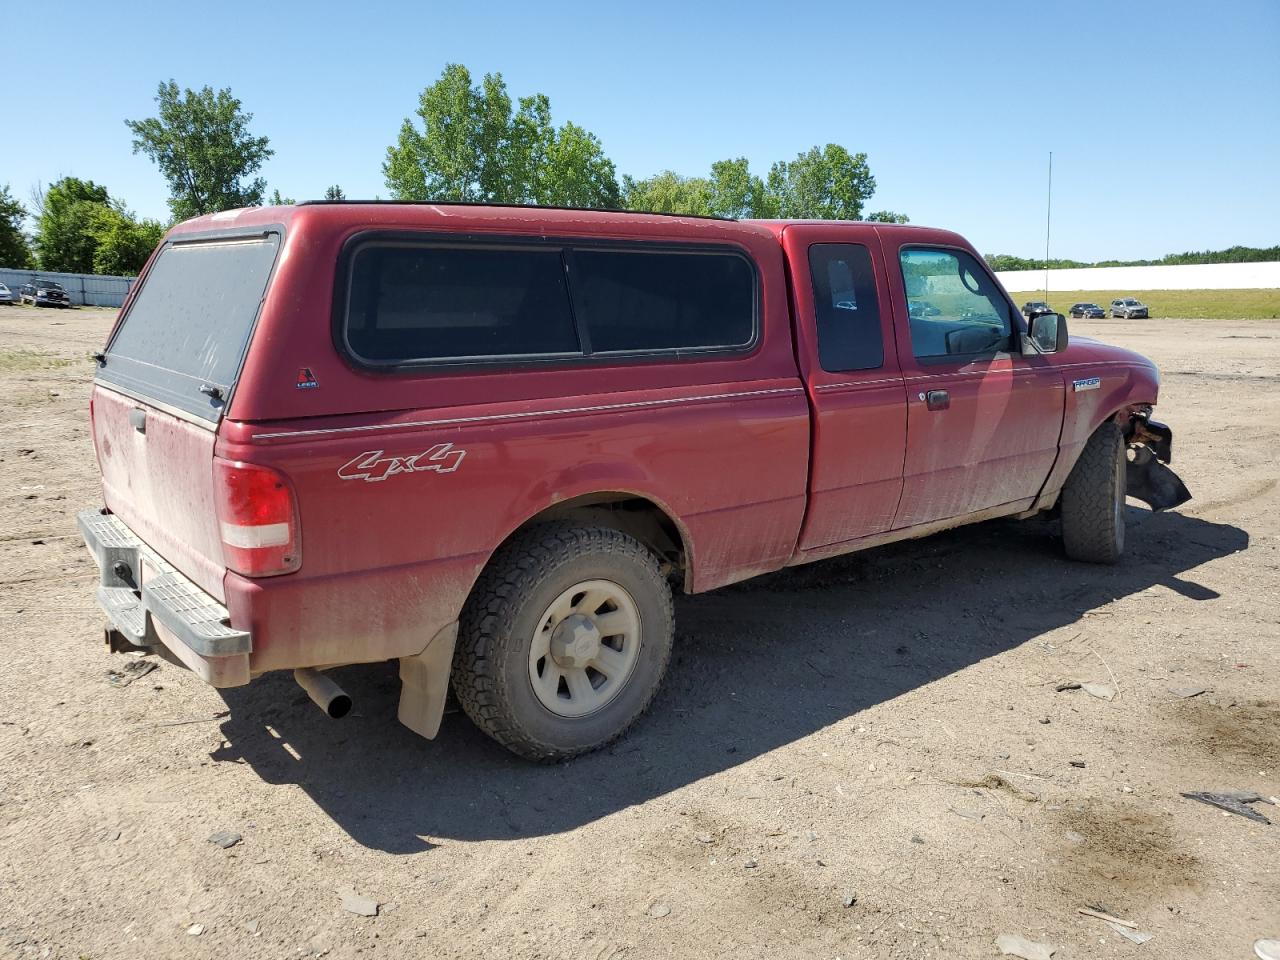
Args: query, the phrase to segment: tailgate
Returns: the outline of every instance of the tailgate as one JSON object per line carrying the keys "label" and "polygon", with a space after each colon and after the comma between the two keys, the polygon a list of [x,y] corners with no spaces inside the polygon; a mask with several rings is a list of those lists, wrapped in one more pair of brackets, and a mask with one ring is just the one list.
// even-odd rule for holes
{"label": "tailgate", "polygon": [[251,234],[225,234],[167,241],[156,255],[108,344],[95,379],[92,404],[94,439],[107,506],[148,546],[215,598],[223,600],[224,557],[216,509],[213,461],[217,427],[238,379],[280,245],[279,230],[259,230]]}
{"label": "tailgate", "polygon": [[104,502],[139,538],[216,599],[223,601],[224,565],[214,498],[212,461],[216,436],[212,427],[200,426],[98,385],[92,395],[95,450],[102,475]]}

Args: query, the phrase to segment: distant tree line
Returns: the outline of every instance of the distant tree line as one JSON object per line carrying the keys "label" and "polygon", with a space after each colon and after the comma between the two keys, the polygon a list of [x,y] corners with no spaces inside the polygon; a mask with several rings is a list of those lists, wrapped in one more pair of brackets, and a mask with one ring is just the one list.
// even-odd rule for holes
{"label": "distant tree line", "polygon": [[[1251,262],[1267,262],[1280,261],[1280,246],[1261,248],[1242,246],[1234,246],[1218,251],[1194,251],[1167,255],[1157,260],[1109,260],[1086,262],[1067,259],[1049,259],[1047,264],[1048,269],[1133,266],[1182,265]],[[992,269],[998,271],[1022,271],[1047,269],[1045,260],[1019,257],[1005,254],[997,254],[984,257]]]}

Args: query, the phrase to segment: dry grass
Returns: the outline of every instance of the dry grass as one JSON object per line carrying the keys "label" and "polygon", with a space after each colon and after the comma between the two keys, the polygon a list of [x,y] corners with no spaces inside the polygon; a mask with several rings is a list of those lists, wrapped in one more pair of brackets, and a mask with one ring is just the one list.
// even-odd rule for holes
{"label": "dry grass", "polygon": [[57,355],[29,349],[17,349],[6,351],[0,351],[0,370],[7,371],[24,371],[47,370],[62,368],[71,365],[74,361]]}

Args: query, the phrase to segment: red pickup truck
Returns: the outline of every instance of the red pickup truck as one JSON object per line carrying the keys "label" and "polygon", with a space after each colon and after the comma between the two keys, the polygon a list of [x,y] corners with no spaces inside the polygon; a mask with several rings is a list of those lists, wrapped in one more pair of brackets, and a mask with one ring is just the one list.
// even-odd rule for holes
{"label": "red pickup truck", "polygon": [[424,737],[436,735],[450,682],[465,711],[489,735],[523,756],[548,761],[596,748],[621,734],[651,703],[673,648],[672,588],[698,593],[781,568],[994,517],[1058,513],[1068,556],[1111,563],[1123,552],[1125,492],[1162,510],[1190,496],[1170,469],[1171,431],[1150,418],[1160,379],[1153,363],[1134,353],[1068,334],[1060,314],[1024,318],[976,252],[958,235],[937,229],[847,222],[757,222],[539,208],[339,202],[228,211],[177,225],[151,258],[99,356],[90,413],[106,508],[82,512],[78,524],[99,566],[110,650],[146,650],[185,665],[216,687],[238,686],[267,671],[286,669],[335,717],[351,704],[324,668],[398,659],[402,684],[399,719]]}

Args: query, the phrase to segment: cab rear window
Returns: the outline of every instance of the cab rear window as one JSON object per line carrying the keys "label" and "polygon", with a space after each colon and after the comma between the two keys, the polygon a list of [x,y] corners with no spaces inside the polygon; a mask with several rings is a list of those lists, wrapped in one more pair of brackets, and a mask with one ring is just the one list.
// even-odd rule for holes
{"label": "cab rear window", "polygon": [[446,244],[414,241],[372,240],[361,244],[347,257],[345,307],[340,313],[340,336],[354,361],[382,368],[439,364],[579,360],[594,356],[613,358],[656,354],[681,357],[749,348],[756,339],[756,274],[749,260],[737,252],[714,249],[675,249],[640,244],[626,248],[561,245]]}
{"label": "cab rear window", "polygon": [[106,351],[97,379],[145,399],[157,401],[212,422],[219,418],[227,395],[235,384],[278,251],[280,235],[271,233],[252,236],[174,243],[164,246],[143,280],[142,285]]}

